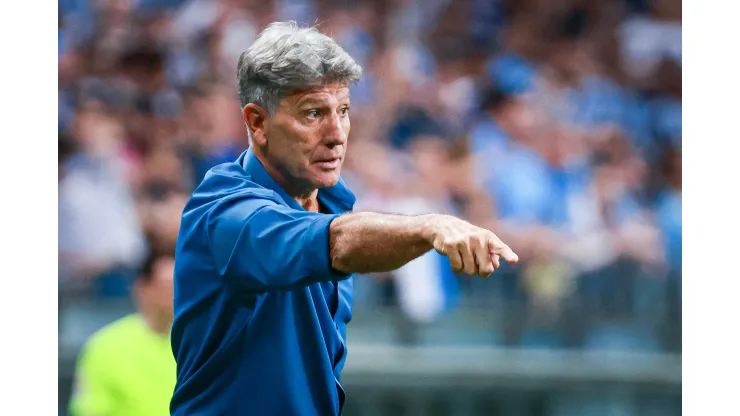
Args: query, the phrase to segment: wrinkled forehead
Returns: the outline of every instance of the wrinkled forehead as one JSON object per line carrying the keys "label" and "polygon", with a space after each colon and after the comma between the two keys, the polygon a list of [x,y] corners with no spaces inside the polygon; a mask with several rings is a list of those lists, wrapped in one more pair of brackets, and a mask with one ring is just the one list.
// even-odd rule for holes
{"label": "wrinkled forehead", "polygon": [[343,102],[349,100],[350,96],[350,89],[346,84],[338,83],[331,83],[329,84],[293,90],[285,96],[281,102],[292,106],[299,105],[310,102],[324,103]]}

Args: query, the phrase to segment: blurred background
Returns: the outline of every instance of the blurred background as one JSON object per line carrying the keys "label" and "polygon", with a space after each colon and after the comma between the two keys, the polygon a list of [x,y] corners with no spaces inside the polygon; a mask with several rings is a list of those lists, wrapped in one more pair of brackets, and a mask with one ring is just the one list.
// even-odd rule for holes
{"label": "blurred background", "polygon": [[91,333],[135,310],[130,287],[149,252],[173,252],[182,207],[209,167],[235,159],[248,145],[236,93],[236,61],[263,27],[274,20],[296,20],[333,36],[366,70],[352,92],[352,133],[343,175],[358,197],[357,209],[402,213],[446,212],[490,228],[511,245],[523,261],[517,266],[506,265],[487,280],[453,275],[443,257],[431,252],[390,275],[357,276],[353,323],[348,327],[349,353],[342,380],[348,395],[345,415],[678,415],[681,411],[681,235],[682,46],[681,0],[59,0],[59,415],[65,414],[72,387],[77,354]]}

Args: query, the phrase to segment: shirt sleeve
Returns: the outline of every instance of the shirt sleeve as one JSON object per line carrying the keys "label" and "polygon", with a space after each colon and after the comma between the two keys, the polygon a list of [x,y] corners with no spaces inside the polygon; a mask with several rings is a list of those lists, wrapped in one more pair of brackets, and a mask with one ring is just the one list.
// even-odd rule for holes
{"label": "shirt sleeve", "polygon": [[99,347],[94,342],[84,348],[78,360],[75,376],[73,392],[70,402],[69,411],[70,416],[88,416],[107,415],[112,413],[116,406],[112,386],[112,381],[109,376],[110,363],[106,361]]}
{"label": "shirt sleeve", "polygon": [[288,290],[322,281],[336,281],[346,279],[349,275],[334,270],[331,266],[329,247],[329,226],[338,215],[317,213],[292,209],[267,200],[254,198],[241,200],[218,208],[211,212],[208,221],[208,239],[218,271],[228,282],[248,291],[257,293]]}

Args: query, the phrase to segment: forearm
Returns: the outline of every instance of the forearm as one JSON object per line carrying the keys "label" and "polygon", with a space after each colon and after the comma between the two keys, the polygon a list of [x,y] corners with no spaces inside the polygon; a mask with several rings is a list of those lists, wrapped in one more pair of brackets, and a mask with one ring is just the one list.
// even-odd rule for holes
{"label": "forearm", "polygon": [[341,216],[332,221],[330,228],[330,248],[332,267],[344,273],[366,273],[393,271],[425,253],[433,248],[428,225],[431,216],[407,216],[371,213],[354,213]]}

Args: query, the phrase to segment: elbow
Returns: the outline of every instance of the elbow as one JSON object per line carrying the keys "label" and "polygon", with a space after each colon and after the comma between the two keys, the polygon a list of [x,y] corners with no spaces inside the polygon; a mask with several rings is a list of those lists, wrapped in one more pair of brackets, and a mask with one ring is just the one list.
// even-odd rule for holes
{"label": "elbow", "polygon": [[329,257],[330,267],[335,271],[346,274],[354,272],[358,271],[353,269],[351,262],[351,251],[347,242],[342,228],[335,225],[336,221],[335,221],[330,225],[329,248]]}
{"label": "elbow", "polygon": [[331,268],[336,271],[342,273],[348,273],[357,272],[354,270],[352,270],[349,253],[339,245],[334,244],[330,246],[330,252],[329,259]]}

